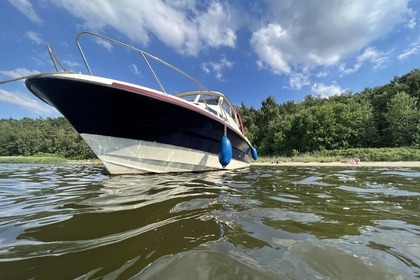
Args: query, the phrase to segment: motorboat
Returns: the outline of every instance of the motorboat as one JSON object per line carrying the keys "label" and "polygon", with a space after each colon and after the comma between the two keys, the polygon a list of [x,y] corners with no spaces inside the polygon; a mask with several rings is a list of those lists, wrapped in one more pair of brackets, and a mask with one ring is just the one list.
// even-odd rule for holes
{"label": "motorboat", "polygon": [[[33,75],[25,80],[26,87],[37,97],[58,110],[73,126],[103,164],[110,174],[123,174],[188,172],[245,168],[258,157],[257,152],[246,136],[240,115],[235,107],[223,93],[209,90],[196,80],[176,67],[159,58],[125,43],[92,32],[82,32],[76,38],[77,46],[87,69],[87,74],[66,71],[49,45],[48,50],[52,59],[56,72]],[[102,77],[93,75],[80,43],[80,37],[89,35],[113,44],[117,44],[138,53],[156,81],[156,88],[149,87],[106,77]],[[190,80],[196,85],[196,89],[171,94],[166,91],[151,65],[150,60],[156,61]]]}

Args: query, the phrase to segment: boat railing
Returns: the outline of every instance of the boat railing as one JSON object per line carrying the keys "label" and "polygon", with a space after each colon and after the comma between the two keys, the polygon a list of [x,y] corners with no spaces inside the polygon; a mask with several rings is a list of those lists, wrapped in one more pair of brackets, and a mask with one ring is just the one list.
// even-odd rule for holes
{"label": "boat railing", "polygon": [[169,63],[151,54],[123,42],[98,34],[90,32],[85,31],[78,34],[76,38],[76,43],[85,65],[90,75],[93,75],[92,71],[86,57],[80,44],[80,40],[83,36],[88,35],[104,40],[108,42],[122,46],[126,48],[135,52],[139,53],[143,59],[146,65],[162,92],[167,93],[163,85],[150,63],[149,60],[150,59],[154,60],[171,69],[185,77],[194,83],[200,90],[205,91],[211,93],[205,86],[195,79],[183,71]]}
{"label": "boat railing", "polygon": [[56,71],[56,72],[60,72],[59,68],[57,67],[60,66],[63,72],[68,72],[68,71],[63,65],[58,58],[52,48],[50,44],[48,44],[47,47],[49,54],[53,64]]}

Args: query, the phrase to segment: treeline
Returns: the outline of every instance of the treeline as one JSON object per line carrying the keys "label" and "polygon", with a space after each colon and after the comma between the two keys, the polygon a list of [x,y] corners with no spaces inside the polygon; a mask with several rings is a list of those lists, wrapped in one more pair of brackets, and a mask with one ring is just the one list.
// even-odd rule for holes
{"label": "treeline", "polygon": [[77,132],[63,116],[58,118],[37,119],[25,118],[20,120],[12,119],[0,119],[0,156],[27,156],[52,155],[52,154],[70,159],[90,159],[96,157]]}
{"label": "treeline", "polygon": [[291,101],[278,105],[272,95],[263,101],[260,109],[247,108],[243,103],[239,108],[244,124],[247,129],[246,133],[251,142],[255,144],[260,154],[266,156],[279,155],[290,156],[327,150],[336,150],[356,148],[411,147],[420,147],[420,70],[416,69],[400,77],[395,77],[389,84],[372,88],[367,88],[359,93],[346,92],[340,95],[326,98],[307,96],[303,102],[297,103]]}

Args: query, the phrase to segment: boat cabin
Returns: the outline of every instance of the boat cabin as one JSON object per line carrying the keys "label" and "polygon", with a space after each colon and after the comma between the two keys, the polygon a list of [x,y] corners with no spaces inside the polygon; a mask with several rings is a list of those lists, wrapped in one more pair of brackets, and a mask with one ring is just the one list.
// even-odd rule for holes
{"label": "boat cabin", "polygon": [[221,118],[231,124],[235,124],[234,126],[240,128],[242,133],[244,133],[241,119],[236,109],[230,102],[225,95],[219,92],[211,91],[190,91],[177,94],[175,96],[192,103],[199,107],[204,109]]}

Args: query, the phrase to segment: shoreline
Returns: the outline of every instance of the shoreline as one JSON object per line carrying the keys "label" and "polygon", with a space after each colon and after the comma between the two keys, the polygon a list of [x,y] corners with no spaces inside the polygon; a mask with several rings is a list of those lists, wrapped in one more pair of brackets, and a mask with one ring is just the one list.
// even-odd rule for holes
{"label": "shoreline", "polygon": [[[346,162],[335,161],[331,162],[320,162],[314,161],[310,162],[288,161],[264,162],[257,161],[250,163],[250,166],[275,166],[306,167],[304,166],[313,167],[409,167],[420,168],[420,161],[377,161],[352,163]],[[0,156],[0,164],[102,164],[98,159],[84,160],[70,160],[62,158],[46,157],[35,157],[13,156]]]}
{"label": "shoreline", "polygon": [[49,157],[27,156],[0,156],[0,164],[96,164],[101,163],[98,159],[76,160],[69,159],[58,157]]}
{"label": "shoreline", "polygon": [[356,164],[353,164],[341,162],[284,162],[280,161],[275,163],[269,162],[255,162],[251,163],[251,166],[290,166],[303,167],[307,166],[312,167],[416,167],[420,168],[420,161],[389,161],[367,162],[360,162]]}

